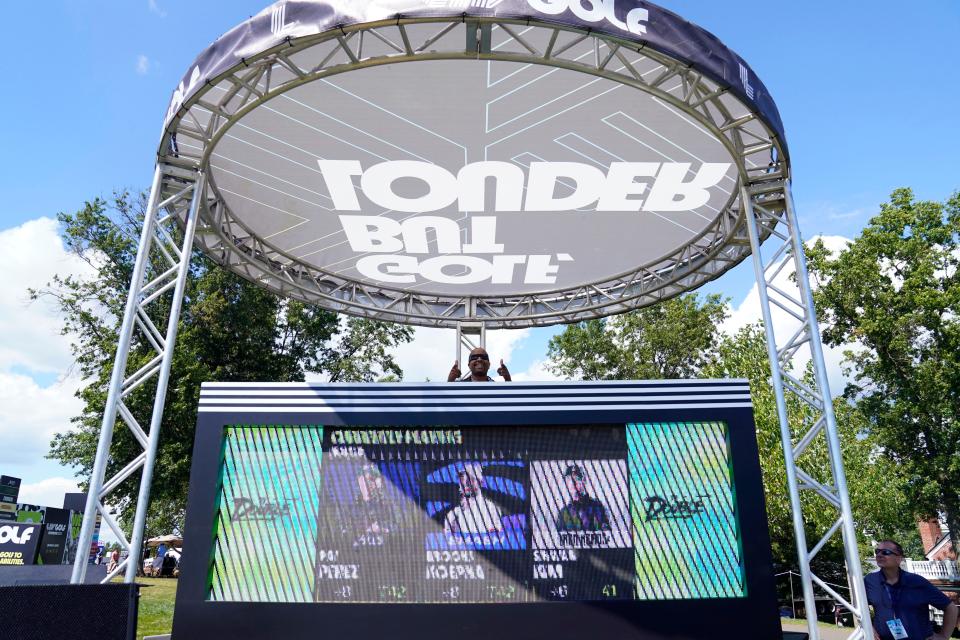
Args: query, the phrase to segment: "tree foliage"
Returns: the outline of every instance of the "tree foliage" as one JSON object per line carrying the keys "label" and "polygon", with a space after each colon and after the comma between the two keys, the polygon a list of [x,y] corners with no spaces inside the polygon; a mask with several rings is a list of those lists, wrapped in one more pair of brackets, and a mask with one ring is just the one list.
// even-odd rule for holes
{"label": "tree foliage", "polygon": [[[760,324],[746,326],[734,335],[724,337],[718,349],[718,357],[700,372],[704,378],[746,378],[750,385],[774,560],[790,567],[795,564],[796,544],[775,393],[770,380],[771,375],[764,331]],[[903,481],[896,468],[880,455],[876,440],[868,431],[865,417],[852,405],[838,398],[834,403],[845,473],[858,532],[861,557],[866,558],[872,553],[870,538],[892,537],[904,541],[905,546],[918,537],[916,529],[901,517],[907,502],[902,487]],[[839,512],[810,490],[800,494],[808,546],[815,544],[836,520]],[[798,462],[814,479],[828,486],[834,483],[824,438],[819,436]],[[811,407],[792,394],[786,394],[786,399],[794,445],[815,419]],[[834,536],[814,562],[820,572],[842,574],[843,555],[840,536]],[[812,371],[805,376],[812,383]]]}
{"label": "tree foliage", "polygon": [[[200,385],[206,381],[303,381],[306,375],[333,381],[370,381],[382,376],[402,378],[401,370],[388,352],[391,346],[413,339],[411,328],[355,318],[346,319],[316,307],[278,297],[218,267],[199,254],[193,257],[180,322],[162,424],[147,526],[148,535],[182,528]],[[62,333],[70,337],[76,364],[86,384],[77,392],[85,405],[81,414],[73,419],[73,428],[55,435],[48,456],[76,468],[78,477],[87,480],[92,470],[122,316],[134,264],[143,217],[144,198],[116,192],[112,200],[94,199],[74,214],[59,214],[65,246],[93,267],[94,277],[57,276],[43,289],[31,291],[31,296],[55,299],[64,319]],[[107,475],[108,479],[142,450],[118,417]],[[127,407],[146,430],[152,405],[155,385],[148,382],[123,399]],[[119,486],[112,504],[124,519],[132,519],[132,509],[126,508],[138,491],[139,473]],[[148,363],[157,354],[136,330],[127,368],[128,374]],[[154,304],[151,319],[162,332],[166,324],[168,303]]]}
{"label": "tree foliage", "polygon": [[902,517],[925,518],[943,514],[952,532],[955,548],[960,551],[960,386],[960,215],[960,193],[945,202],[916,201],[910,189],[899,189],[848,248],[833,257],[820,242],[810,252],[811,273],[820,280],[816,296],[826,343],[836,345],[855,343],[859,346],[845,354],[855,380],[845,390],[846,397],[856,400],[884,454],[907,474],[908,508]]}
{"label": "tree foliage", "polygon": [[[746,378],[750,385],[774,560],[779,566],[796,566],[796,549],[791,506],[787,489],[786,471],[774,390],[770,382],[770,371],[764,332],[760,325],[749,325],[730,337],[717,329],[727,314],[727,307],[716,295],[703,299],[689,295],[660,304],[657,308],[639,310],[607,320],[591,321],[569,326],[549,343],[552,370],[569,378],[598,379],[719,378]],[[899,477],[892,465],[878,454],[876,442],[867,430],[865,418],[852,406],[842,400],[835,403],[846,470],[863,552],[869,550],[866,531],[876,535],[916,538],[901,516],[905,505]],[[838,513],[810,492],[805,492],[802,499],[808,543],[812,545],[829,529]],[[829,484],[832,477],[825,445],[820,437],[804,455],[803,466],[816,479]],[[842,540],[836,535],[818,556],[817,569],[822,575],[842,575]],[[792,433],[798,434],[814,420],[810,408],[792,395],[787,398]]]}
{"label": "tree foliage", "polygon": [[727,317],[727,306],[719,295],[708,296],[702,301],[695,295],[684,295],[647,308],[607,318],[587,321],[568,326],[562,333],[551,339],[548,349],[549,367],[555,374],[570,378],[593,380],[609,379],[613,380],[693,377],[708,362],[715,358],[719,340],[718,325]]}

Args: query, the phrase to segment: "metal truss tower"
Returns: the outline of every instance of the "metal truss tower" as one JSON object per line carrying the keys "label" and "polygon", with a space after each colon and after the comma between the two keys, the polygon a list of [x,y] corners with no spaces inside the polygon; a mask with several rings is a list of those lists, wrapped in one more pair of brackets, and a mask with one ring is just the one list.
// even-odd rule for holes
{"label": "metal truss tower", "polygon": [[[809,637],[818,640],[820,636],[815,611],[814,584],[853,614],[855,625],[850,640],[868,640],[873,637],[857,543],[855,527],[842,459],[841,448],[803,246],[789,183],[779,194],[766,185],[743,186],[741,192],[766,338],[783,448]],[[852,598],[846,599],[811,569],[811,561],[839,531],[841,535]],[[816,506],[836,515],[833,524],[810,546],[806,533],[802,492],[810,492],[820,498]],[[818,439],[823,439],[829,459],[830,479],[824,482],[807,466],[804,455]],[[774,308],[782,311],[800,326],[781,333],[773,320]],[[812,364],[813,377],[805,376],[801,367]],[[761,248],[760,239],[767,233],[769,237]]]}
{"label": "metal truss tower", "polygon": [[[172,359],[203,189],[203,178],[197,173],[175,171],[159,164],[155,171],[124,314],[90,483],[71,582],[83,583],[87,567],[87,561],[97,514],[118,539],[127,556],[103,581],[110,581],[123,571],[125,583],[135,581],[141,554],[144,528]],[[118,415],[142,450],[107,480],[106,473],[111,454],[115,423]],[[137,418],[125,404],[125,399],[135,390],[146,384],[155,388],[151,415]],[[111,494],[140,470],[139,497],[134,504],[119,505],[110,501]],[[136,370],[128,373],[128,356],[134,342],[150,345],[155,355]],[[131,529],[126,533],[115,517],[112,507],[136,510]],[[163,332],[156,325],[164,320],[166,324]]]}

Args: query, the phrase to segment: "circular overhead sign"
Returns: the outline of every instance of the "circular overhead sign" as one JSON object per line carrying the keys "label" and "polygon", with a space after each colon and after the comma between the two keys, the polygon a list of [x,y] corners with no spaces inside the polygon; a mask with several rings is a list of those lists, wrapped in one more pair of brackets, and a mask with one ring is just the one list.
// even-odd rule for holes
{"label": "circular overhead sign", "polygon": [[505,328],[567,322],[636,308],[695,287],[731,267],[749,253],[740,205],[743,189],[767,188],[773,210],[787,172],[785,143],[775,105],[747,65],[709,34],[648,3],[590,0],[409,0],[366,3],[280,2],[221,38],[196,61],[174,94],[167,116],[161,159],[167,191],[176,190],[186,168],[202,171],[207,184],[199,246],[217,261],[272,290],[340,311],[408,323],[443,326],[470,319]]}

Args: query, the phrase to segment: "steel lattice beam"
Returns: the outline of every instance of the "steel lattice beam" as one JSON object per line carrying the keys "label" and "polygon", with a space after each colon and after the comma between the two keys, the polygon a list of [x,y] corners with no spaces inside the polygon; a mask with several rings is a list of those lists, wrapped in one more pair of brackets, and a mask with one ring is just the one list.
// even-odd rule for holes
{"label": "steel lattice beam", "polygon": [[[127,582],[132,582],[136,576],[166,393],[184,290],[187,278],[203,188],[203,178],[197,174],[175,177],[166,174],[167,166],[157,165],[145,215],[130,287],[118,338],[117,350],[95,458],[71,581],[78,584],[84,581],[96,519],[99,514],[127,553],[127,558],[106,577],[106,582],[123,572]],[[118,416],[130,431],[141,450],[109,479],[106,475],[116,423]],[[154,403],[147,421],[139,421],[124,400],[144,384],[153,385]],[[138,498],[134,504],[117,505],[109,499],[117,488],[139,472],[140,476]],[[133,345],[148,345],[154,354],[147,363],[128,373],[128,358]],[[111,507],[134,508],[134,518],[130,531],[126,532],[112,515]],[[160,332],[154,318],[166,319],[165,333]],[[179,246],[173,239],[182,236]]]}
{"label": "steel lattice beam", "polygon": [[[812,640],[820,638],[816,616],[809,613],[815,610],[814,583],[853,614],[855,627],[850,636],[851,640],[873,637],[851,507],[842,459],[840,443],[801,237],[788,184],[786,206],[781,210],[771,209],[765,201],[762,189],[747,187],[741,188],[767,344],[785,462],[809,634]],[[841,596],[812,571],[810,563],[839,530],[841,534],[852,597],[848,600]],[[807,539],[801,491],[813,491],[836,515],[834,522],[812,547]],[[831,481],[828,486],[816,480],[813,472],[804,468],[802,455],[817,438],[822,438],[829,458]],[[782,335],[772,320],[775,307],[799,322],[801,326],[788,335]],[[797,428],[790,422],[797,412],[787,401],[788,395],[796,398],[805,410],[813,415],[812,425],[802,423]],[[809,355],[813,369],[814,381],[798,380],[794,365],[806,360],[799,355]],[[791,290],[776,278],[787,272],[793,266],[795,288]],[[771,238],[761,250],[764,229]]]}

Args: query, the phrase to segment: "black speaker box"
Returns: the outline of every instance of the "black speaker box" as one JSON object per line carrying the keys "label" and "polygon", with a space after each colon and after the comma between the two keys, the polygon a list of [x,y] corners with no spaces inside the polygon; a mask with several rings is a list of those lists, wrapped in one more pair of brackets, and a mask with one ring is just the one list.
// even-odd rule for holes
{"label": "black speaker box", "polygon": [[67,638],[74,640],[135,640],[139,586],[135,584],[104,584],[100,585],[32,585],[0,587],[0,638],[7,640],[61,640]]}

